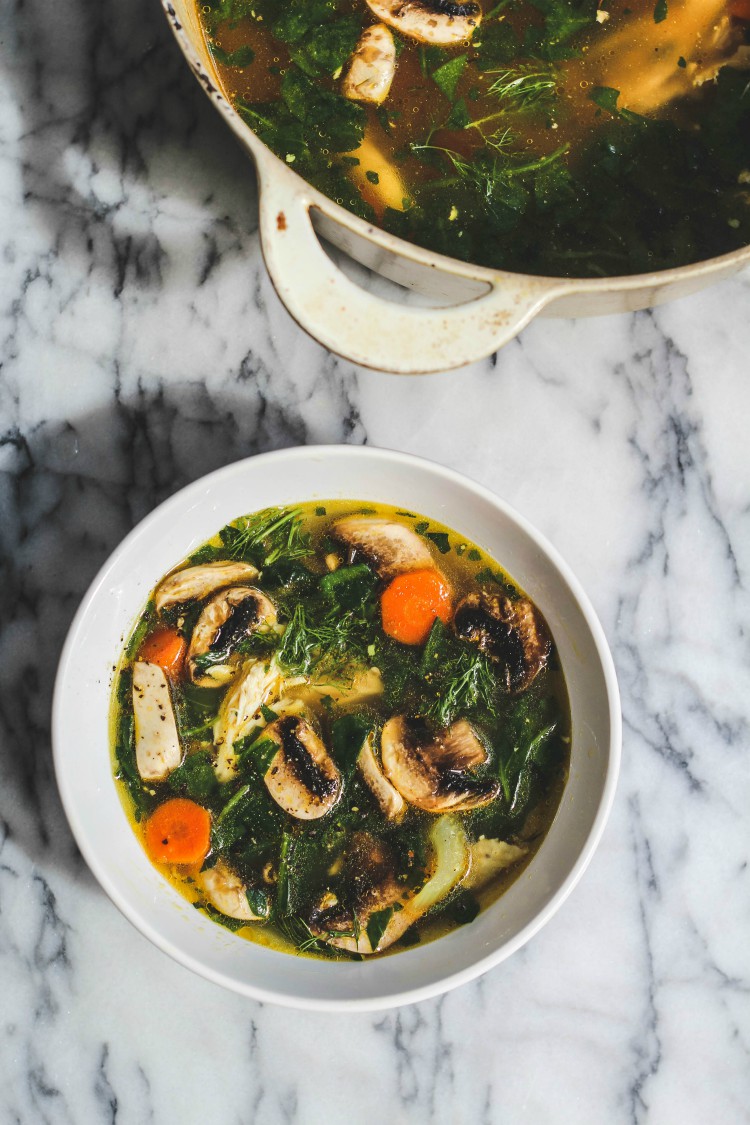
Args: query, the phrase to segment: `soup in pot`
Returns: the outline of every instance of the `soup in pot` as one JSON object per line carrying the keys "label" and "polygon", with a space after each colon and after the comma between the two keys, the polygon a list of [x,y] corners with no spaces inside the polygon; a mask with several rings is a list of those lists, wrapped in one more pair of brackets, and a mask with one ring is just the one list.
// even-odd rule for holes
{"label": "soup in pot", "polygon": [[209,0],[199,8],[206,38],[226,93],[244,119],[280,158],[331,198],[387,230],[427,248],[480,265],[551,276],[612,276],[682,266],[748,245],[750,233],[750,0],[466,0]]}

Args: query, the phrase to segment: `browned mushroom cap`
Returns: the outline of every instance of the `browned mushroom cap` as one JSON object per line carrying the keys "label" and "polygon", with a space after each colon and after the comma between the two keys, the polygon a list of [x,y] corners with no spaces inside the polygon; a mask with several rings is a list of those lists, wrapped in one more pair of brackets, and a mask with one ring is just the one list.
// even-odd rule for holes
{"label": "browned mushroom cap", "polygon": [[[213,597],[204,607],[193,630],[188,655],[188,667],[191,680],[199,686],[212,686],[227,683],[237,670],[228,662],[231,651],[242,637],[256,631],[273,626],[277,619],[276,608],[269,598],[255,587],[237,586],[225,590]],[[216,655],[216,662],[203,669],[196,663],[196,657]]]}
{"label": "browned mushroom cap", "polygon": [[433,567],[433,559],[426,542],[410,528],[396,522],[383,518],[353,515],[336,521],[330,531],[331,537],[347,549],[352,562],[360,559],[374,568],[380,578],[387,580],[399,573]]}
{"label": "browned mushroom cap", "polygon": [[513,601],[501,593],[482,592],[470,594],[461,601],[455,611],[453,624],[457,635],[477,645],[478,649],[500,666],[502,678],[508,691],[517,692],[525,690],[546,665],[552,647],[545,623],[532,603],[523,597]]}
{"label": "browned mushroom cap", "polygon": [[[427,881],[419,888],[405,886],[398,878],[395,857],[387,844],[365,833],[356,833],[344,858],[351,885],[347,904],[340,903],[336,895],[329,890],[321,898],[311,914],[310,928],[332,946],[365,955],[381,952],[400,939],[407,929],[447,896],[466,875],[470,864],[468,841],[459,819],[453,816],[441,816],[434,819],[428,835],[431,854],[425,874]],[[390,917],[373,947],[368,923],[374,914],[387,910]]]}
{"label": "browned mushroom cap", "polygon": [[356,916],[357,924],[363,935],[370,917],[374,913],[392,906],[403,899],[406,893],[404,886],[398,882],[395,856],[386,842],[375,838],[368,832],[361,831],[353,834],[346,849],[344,864],[350,886],[349,905],[342,904],[335,895],[328,892],[315,904],[309,919],[310,930],[317,935],[325,935],[330,944],[353,951],[372,952],[365,934],[362,948],[354,937]]}
{"label": "browned mushroom cap", "polygon": [[263,738],[275,741],[280,748],[271,761],[264,780],[269,793],[279,806],[296,818],[306,820],[321,818],[334,807],[341,793],[341,777],[324,744],[307,721],[299,716],[287,715],[275,720],[264,729]]}
{"label": "browned mushroom cap", "polygon": [[475,808],[488,803],[499,793],[499,783],[491,778],[479,779],[469,776],[468,771],[487,761],[487,753],[467,720],[459,720],[446,730],[433,734],[422,720],[396,715],[384,725],[381,740],[381,758],[385,775],[408,802],[425,811],[436,813],[452,810],[461,811]]}
{"label": "browned mushroom cap", "polygon": [[461,3],[454,0],[365,0],[371,11],[381,20],[405,36],[429,44],[448,47],[468,43],[481,20],[482,14],[479,4],[472,2]]}

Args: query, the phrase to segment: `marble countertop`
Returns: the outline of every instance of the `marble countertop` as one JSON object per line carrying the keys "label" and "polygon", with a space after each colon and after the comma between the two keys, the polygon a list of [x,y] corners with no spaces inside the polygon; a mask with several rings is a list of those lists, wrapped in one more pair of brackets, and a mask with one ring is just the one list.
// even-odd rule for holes
{"label": "marble countertop", "polygon": [[[750,440],[750,278],[747,274],[655,312],[586,321],[537,321],[495,358],[457,373],[410,380],[352,368],[312,343],[283,311],[261,266],[252,168],[185,69],[155,0],[108,5],[96,0],[29,0],[0,6],[0,569],[0,1122],[276,1122],[621,1123],[750,1122],[750,725]],[[484,978],[435,1001],[373,1015],[315,1015],[251,1003],[197,978],[155,949],[120,916],[83,865],[66,824],[54,782],[49,745],[49,702],[60,646],[77,603],[100,564],[133,524],[172,491],[210,469],[257,451],[310,442],[369,442],[434,457],[493,488],[536,523],[568,560],[591,596],[613,649],[622,691],[625,737],[622,775],[613,813],[595,860],[570,899],[532,943]]]}

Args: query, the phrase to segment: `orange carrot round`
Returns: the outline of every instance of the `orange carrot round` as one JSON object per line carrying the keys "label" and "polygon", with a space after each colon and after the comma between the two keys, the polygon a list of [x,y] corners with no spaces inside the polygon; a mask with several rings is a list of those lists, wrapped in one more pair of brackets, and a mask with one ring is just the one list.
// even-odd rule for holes
{"label": "orange carrot round", "polygon": [[408,572],[395,577],[381,594],[381,614],[383,631],[392,638],[402,643],[413,645],[425,643],[436,617],[446,624],[450,619],[452,608],[451,589],[441,574],[433,568]]}
{"label": "orange carrot round", "polygon": [[150,856],[155,862],[184,865],[201,865],[209,850],[211,818],[207,810],[193,801],[183,798],[173,798],[159,806],[149,818],[145,826],[145,843]]}
{"label": "orange carrot round", "polygon": [[159,665],[169,676],[178,677],[181,671],[187,648],[186,641],[175,629],[159,626],[145,640],[140,650],[139,659],[146,662]]}
{"label": "orange carrot round", "polygon": [[729,7],[730,15],[739,20],[746,22],[750,22],[750,0],[731,0]]}

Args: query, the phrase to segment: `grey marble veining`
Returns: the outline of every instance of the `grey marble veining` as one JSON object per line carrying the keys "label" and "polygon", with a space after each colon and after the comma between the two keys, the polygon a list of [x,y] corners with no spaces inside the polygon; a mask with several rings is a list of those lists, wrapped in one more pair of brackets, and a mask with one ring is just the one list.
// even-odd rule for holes
{"label": "grey marble veining", "polygon": [[[155,0],[108,6],[89,0],[10,0],[0,10],[0,623],[0,1122],[227,1122],[592,1123],[736,1123],[750,1121],[750,737],[750,442],[750,278],[746,275],[656,312],[584,322],[537,321],[497,357],[455,374],[408,381],[357,369],[327,354],[299,331],[281,307],[264,273],[257,242],[256,197],[251,168],[183,66]],[[136,934],[101,892],[77,854],[56,793],[49,750],[49,703],[60,646],[78,601],[101,562],[135,522],[177,488],[212,468],[257,451],[309,442],[369,442],[434,457],[495,488],[550,536],[589,590],[614,650],[623,696],[625,740],[621,786],[601,848],[571,900],[526,948],[483,979],[435,1001],[380,1014],[341,1016],[296,1013],[250,1003],[190,975]]]}

